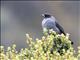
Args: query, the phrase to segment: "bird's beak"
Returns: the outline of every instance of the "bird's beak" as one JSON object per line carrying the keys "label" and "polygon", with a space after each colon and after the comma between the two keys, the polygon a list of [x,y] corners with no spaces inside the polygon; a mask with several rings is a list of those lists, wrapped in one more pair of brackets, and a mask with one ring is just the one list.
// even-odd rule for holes
{"label": "bird's beak", "polygon": [[42,17],[44,17],[44,14],[42,14]]}

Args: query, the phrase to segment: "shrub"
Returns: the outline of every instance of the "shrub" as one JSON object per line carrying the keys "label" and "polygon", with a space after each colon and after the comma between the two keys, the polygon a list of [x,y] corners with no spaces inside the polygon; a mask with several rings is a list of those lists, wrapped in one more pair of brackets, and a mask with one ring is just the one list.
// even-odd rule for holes
{"label": "shrub", "polygon": [[26,34],[27,39],[26,40],[27,43],[29,47],[28,48],[24,48],[23,50],[23,48],[19,51],[16,50],[16,46],[14,43],[10,48],[9,46],[5,52],[4,50],[4,46],[0,46],[0,59],[3,60],[80,60],[80,47],[78,47],[78,52],[75,52],[74,48],[72,46],[71,42],[69,38],[69,34],[66,34],[66,36],[63,34],[57,34],[56,32],[52,31],[50,31],[50,34],[46,34],[40,39],[37,38],[36,41],[32,41],[34,40],[28,35],[30,34]]}

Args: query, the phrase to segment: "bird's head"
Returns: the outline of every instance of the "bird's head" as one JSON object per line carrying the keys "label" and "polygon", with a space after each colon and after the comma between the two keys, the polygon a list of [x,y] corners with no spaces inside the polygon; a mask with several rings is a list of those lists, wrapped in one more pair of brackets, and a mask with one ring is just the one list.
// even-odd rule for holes
{"label": "bird's head", "polygon": [[42,17],[46,18],[50,18],[52,16],[49,14],[42,14]]}

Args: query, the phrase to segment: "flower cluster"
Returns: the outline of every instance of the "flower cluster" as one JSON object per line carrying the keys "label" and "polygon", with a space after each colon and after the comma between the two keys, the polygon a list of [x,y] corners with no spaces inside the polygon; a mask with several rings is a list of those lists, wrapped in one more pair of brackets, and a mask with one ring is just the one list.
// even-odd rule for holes
{"label": "flower cluster", "polygon": [[78,51],[76,54],[75,51],[72,46],[71,42],[69,38],[69,34],[66,34],[66,36],[63,34],[58,34],[55,32],[51,30],[49,32],[51,33],[49,34],[44,35],[41,39],[36,38],[36,41],[32,41],[34,40],[28,35],[30,34],[26,34],[26,41],[29,47],[27,48],[23,48],[18,52],[16,49],[16,45],[14,44],[10,47],[6,48],[8,49],[4,51],[4,46],[0,46],[0,60],[79,60],[80,58],[80,47],[78,47]]}

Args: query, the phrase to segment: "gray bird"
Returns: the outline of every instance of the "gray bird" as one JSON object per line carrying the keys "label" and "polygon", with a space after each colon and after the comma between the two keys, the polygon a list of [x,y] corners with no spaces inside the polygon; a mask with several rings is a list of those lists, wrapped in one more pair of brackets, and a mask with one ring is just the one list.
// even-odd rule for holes
{"label": "gray bird", "polygon": [[46,27],[47,30],[52,29],[54,29],[52,30],[59,34],[63,34],[62,33],[65,35],[64,29],[59,25],[54,16],[52,16],[49,14],[42,14],[43,18],[42,25],[43,31]]}

